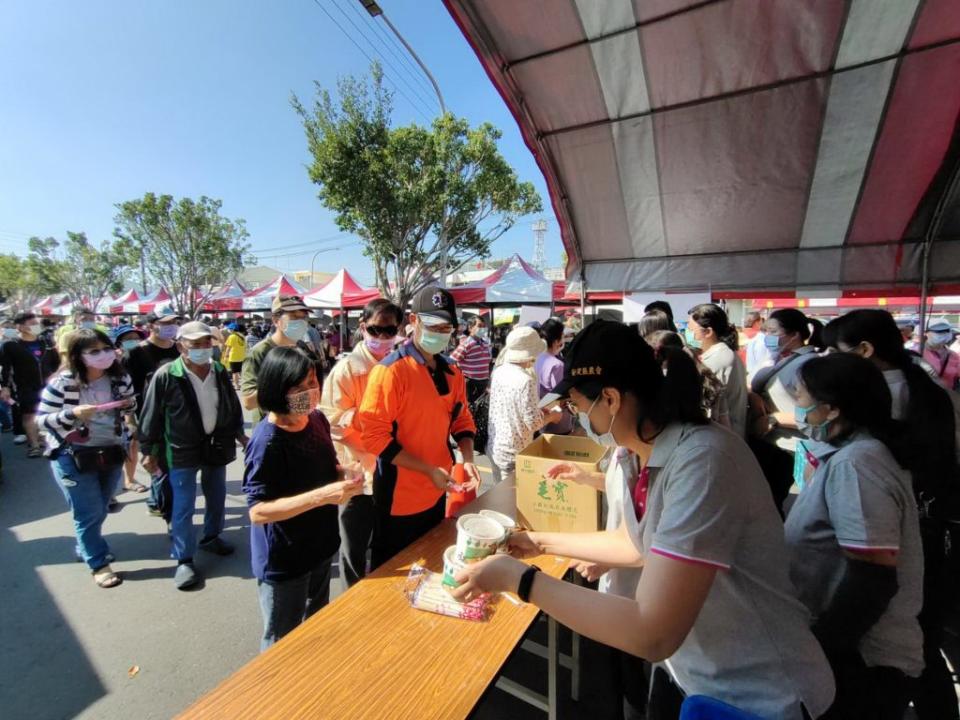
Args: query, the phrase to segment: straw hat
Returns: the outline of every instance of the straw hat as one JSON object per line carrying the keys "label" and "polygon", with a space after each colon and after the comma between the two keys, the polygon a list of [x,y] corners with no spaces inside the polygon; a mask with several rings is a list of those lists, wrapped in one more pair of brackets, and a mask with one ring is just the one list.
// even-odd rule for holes
{"label": "straw hat", "polygon": [[502,354],[506,362],[518,364],[535,361],[540,354],[546,350],[546,343],[532,327],[515,327],[508,335]]}

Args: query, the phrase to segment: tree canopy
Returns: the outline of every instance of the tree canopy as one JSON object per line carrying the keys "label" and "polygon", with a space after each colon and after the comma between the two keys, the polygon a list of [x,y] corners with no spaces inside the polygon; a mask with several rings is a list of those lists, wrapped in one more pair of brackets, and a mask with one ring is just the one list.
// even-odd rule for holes
{"label": "tree canopy", "polygon": [[337,226],[362,238],[365,254],[373,262],[380,291],[403,304],[422,287],[439,278],[445,257],[450,271],[478,257],[488,257],[492,243],[513,226],[519,217],[542,210],[542,202],[531,182],[521,182],[496,147],[502,133],[487,122],[473,129],[468,122],[448,113],[436,119],[429,129],[415,124],[391,128],[392,94],[384,88],[382,70],[374,63],[369,79],[343,78],[338,82],[336,101],[319,83],[315,100],[309,111],[295,95],[291,102],[302,121],[313,162],[308,166],[309,179],[319,186],[319,200],[335,213]]}
{"label": "tree canopy", "polygon": [[230,220],[220,215],[222,201],[203,196],[196,200],[185,198],[175,200],[172,196],[146,193],[143,197],[116,205],[115,236],[124,243],[129,264],[140,264],[144,275],[167,289],[171,296],[174,309],[185,316],[195,317],[215,287],[222,284],[241,271],[248,260],[247,233],[243,219]]}

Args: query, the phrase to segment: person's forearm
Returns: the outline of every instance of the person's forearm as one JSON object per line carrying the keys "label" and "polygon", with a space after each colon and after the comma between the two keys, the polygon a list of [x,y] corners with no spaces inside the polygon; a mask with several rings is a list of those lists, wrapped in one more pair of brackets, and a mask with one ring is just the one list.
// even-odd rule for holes
{"label": "person's forearm", "polygon": [[270,501],[263,501],[251,506],[249,511],[251,522],[259,524],[282,521],[299,515],[307,511],[329,503],[323,502],[318,502],[317,494],[312,491],[308,491],[297,495]]}
{"label": "person's forearm", "polygon": [[535,575],[529,599],[531,603],[574,632],[625,652],[655,662],[667,658],[671,653],[666,647],[666,640],[660,638],[656,627],[645,627],[644,619],[636,600],[600,592],[559,580],[540,572]]}
{"label": "person's forearm", "polygon": [[427,475],[435,468],[427,463],[405,450],[401,450],[393,459],[393,465]]}
{"label": "person's forearm", "polygon": [[466,437],[458,440],[458,447],[462,456],[464,463],[474,463],[474,441],[473,437]]}
{"label": "person's forearm", "polygon": [[538,532],[530,533],[532,539],[548,554],[577,559],[601,564],[612,567],[638,567],[643,565],[643,557],[626,535],[619,530],[588,533],[544,533]]}
{"label": "person's forearm", "polygon": [[241,396],[241,401],[244,408],[248,410],[252,410],[258,407],[257,397],[257,393],[255,392],[249,394],[245,394]]}

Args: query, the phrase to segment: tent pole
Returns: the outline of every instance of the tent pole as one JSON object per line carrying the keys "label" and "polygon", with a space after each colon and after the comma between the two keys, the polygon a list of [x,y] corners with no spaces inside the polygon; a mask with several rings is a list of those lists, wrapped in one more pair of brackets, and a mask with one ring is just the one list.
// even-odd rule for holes
{"label": "tent pole", "polygon": [[922,270],[919,321],[920,351],[921,356],[925,349],[926,340],[927,314],[927,308],[929,288],[929,260],[931,243],[924,242],[922,253]]}
{"label": "tent pole", "polygon": [[345,326],[347,322],[343,305],[341,302],[340,313],[340,351],[342,354],[345,350]]}
{"label": "tent pole", "polygon": [[581,272],[580,295],[581,327],[581,329],[586,326],[586,316],[585,312],[586,304],[586,282],[584,274]]}

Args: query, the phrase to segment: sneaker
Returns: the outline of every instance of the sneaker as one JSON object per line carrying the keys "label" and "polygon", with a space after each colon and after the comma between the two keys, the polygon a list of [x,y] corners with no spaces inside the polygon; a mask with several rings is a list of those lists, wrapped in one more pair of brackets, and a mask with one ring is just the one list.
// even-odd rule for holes
{"label": "sneaker", "polygon": [[199,544],[199,549],[221,556],[228,556],[234,552],[234,546],[223,540],[218,536],[215,537],[203,540]]}
{"label": "sneaker", "polygon": [[27,441],[27,436],[25,435],[16,435],[13,440],[14,444],[25,444]]}
{"label": "sneaker", "polygon": [[181,590],[185,590],[196,585],[201,580],[201,576],[192,563],[184,563],[178,565],[175,572],[174,582],[177,589]]}
{"label": "sneaker", "polygon": [[162,516],[162,512],[156,506],[152,506],[148,505],[147,510],[148,515],[158,517]]}
{"label": "sneaker", "polygon": [[30,458],[43,458],[43,448],[39,446],[33,446],[28,450],[27,457]]}

